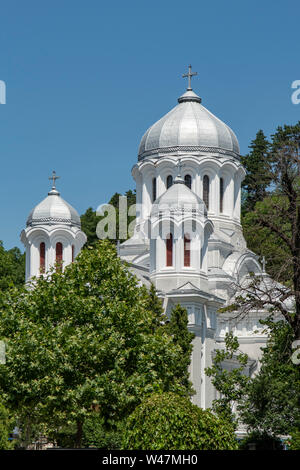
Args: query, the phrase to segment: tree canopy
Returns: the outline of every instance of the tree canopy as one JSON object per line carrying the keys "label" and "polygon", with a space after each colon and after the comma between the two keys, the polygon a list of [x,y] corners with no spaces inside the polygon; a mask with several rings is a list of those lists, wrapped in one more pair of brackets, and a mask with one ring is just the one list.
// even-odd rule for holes
{"label": "tree canopy", "polygon": [[0,337],[6,341],[6,364],[0,366],[0,387],[9,407],[32,426],[42,424],[52,431],[68,424],[77,424],[77,444],[81,443],[83,423],[96,407],[107,426],[112,426],[130,413],[145,395],[158,390],[175,392],[186,396],[189,392],[175,374],[176,364],[180,363],[182,351],[180,345],[175,343],[164,327],[153,330],[153,314],[149,308],[150,299],[146,287],[138,287],[138,282],[118,257],[114,246],[108,241],[99,241],[93,249],[82,250],[76,261],[65,269],[64,273],[54,272],[34,280],[32,288],[20,291],[13,289],[0,295]]}
{"label": "tree canopy", "polygon": [[237,449],[237,443],[232,427],[225,419],[225,422],[214,415],[208,410],[204,410],[193,404],[186,397],[182,397],[172,393],[157,394],[157,393],[145,398],[128,419],[126,425],[123,442],[123,448],[128,449],[157,450],[191,450],[195,449],[204,450],[232,450]]}
{"label": "tree canopy", "polygon": [[[98,222],[104,219],[105,215],[97,215],[96,211],[90,207],[86,211],[81,217],[81,227],[83,231],[87,236],[87,246],[93,246],[98,240],[96,230]],[[129,237],[128,231],[125,239],[119,237],[119,205],[120,197],[122,197],[121,193],[115,193],[110,199],[108,203],[114,207],[116,211],[116,239],[110,241],[116,245],[117,240],[124,241]],[[127,228],[135,219],[135,213],[133,214],[131,209],[129,216],[129,207],[136,205],[136,197],[135,190],[127,190],[123,196],[123,199],[125,196],[127,204],[126,219]]]}
{"label": "tree canopy", "polygon": [[19,248],[15,247],[9,250],[5,250],[2,241],[0,241],[0,291],[5,290],[12,286],[19,287],[24,285],[25,279],[25,254],[22,254]]}

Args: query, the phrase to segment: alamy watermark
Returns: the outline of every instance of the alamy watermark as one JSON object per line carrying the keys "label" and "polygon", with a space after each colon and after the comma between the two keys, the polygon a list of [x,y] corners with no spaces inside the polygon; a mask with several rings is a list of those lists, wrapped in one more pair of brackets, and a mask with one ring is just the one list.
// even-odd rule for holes
{"label": "alamy watermark", "polygon": [[291,88],[296,90],[292,93],[291,99],[292,103],[296,105],[300,104],[300,80],[296,80],[292,82]]}
{"label": "alamy watermark", "polygon": [[6,85],[4,81],[2,80],[0,80],[0,104],[6,104]]}

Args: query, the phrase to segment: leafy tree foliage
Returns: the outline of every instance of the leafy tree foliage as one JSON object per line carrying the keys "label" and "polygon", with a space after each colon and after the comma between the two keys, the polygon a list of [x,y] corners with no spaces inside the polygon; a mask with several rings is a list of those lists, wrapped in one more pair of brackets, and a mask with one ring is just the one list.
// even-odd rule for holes
{"label": "leafy tree foliage", "polygon": [[[263,351],[260,370],[254,377],[250,378],[246,376],[244,371],[248,358],[246,354],[238,354],[238,340],[231,333],[226,335],[226,349],[217,351],[212,367],[206,369],[206,374],[212,378],[212,382],[220,394],[220,398],[214,401],[213,408],[219,415],[236,423],[239,421],[247,426],[249,432],[254,433],[249,442],[255,440],[260,442],[267,446],[267,441],[273,442],[279,435],[288,435],[292,430],[300,427],[300,403],[299,399],[300,381],[300,374],[299,367],[291,362],[292,353],[293,331],[289,324],[283,320],[275,322],[270,318],[262,322],[269,329],[270,333],[267,344]],[[232,370],[224,370],[224,361],[234,359],[238,365]],[[237,410],[236,415],[232,414],[233,407]]]}
{"label": "leafy tree foliage", "polygon": [[246,170],[246,176],[241,186],[246,190],[246,196],[244,201],[242,210],[244,212],[253,210],[256,202],[261,201],[267,196],[267,189],[271,181],[270,168],[269,143],[262,130],[258,130],[256,137],[251,143],[249,147],[251,149],[250,153],[242,158],[241,161]]}
{"label": "leafy tree foliage", "polygon": [[240,450],[247,450],[251,449],[250,445],[252,444],[256,445],[254,450],[283,450],[284,448],[280,438],[277,438],[268,434],[255,431],[253,431],[242,440],[239,445]]}
{"label": "leafy tree foliage", "polygon": [[[243,222],[245,229],[245,237],[249,247],[267,257],[268,267],[275,281],[280,281],[286,284],[282,287],[274,282],[272,286],[266,284],[264,293],[261,288],[262,284],[255,280],[245,289],[239,285],[242,294],[236,304],[236,310],[244,314],[251,309],[269,309],[279,311],[292,328],[296,339],[300,339],[300,122],[293,126],[278,127],[272,139],[268,153],[268,162],[269,168],[266,174],[269,179],[268,194],[263,200],[256,203],[251,213],[244,215]],[[293,313],[288,306],[288,301],[295,301],[295,308]],[[263,164],[260,171],[263,173]]]}
{"label": "leafy tree foliage", "polygon": [[189,372],[188,368],[190,364],[192,351],[193,348],[192,341],[194,339],[195,335],[188,330],[188,317],[187,312],[185,308],[178,304],[172,311],[171,314],[170,321],[167,325],[167,330],[173,339],[174,344],[179,345],[182,352],[180,362],[175,365],[174,372],[175,375],[182,384],[189,392],[191,395],[193,392],[191,387],[191,383],[189,379]]}
{"label": "leafy tree foliage", "polygon": [[174,369],[170,365],[180,363],[182,351],[162,327],[153,332],[153,313],[146,308],[149,303],[149,295],[145,287],[138,287],[137,280],[119,259],[115,249],[109,241],[99,241],[95,248],[83,250],[73,264],[67,267],[63,273],[51,273],[34,281],[34,288],[23,289],[21,293],[14,289],[0,295],[0,337],[6,340],[6,365],[0,367],[0,386],[11,408],[17,412],[21,420],[36,424],[44,424],[49,431],[59,430],[61,426],[76,424],[77,432],[77,446],[81,445],[85,419],[90,417],[94,406],[98,406],[105,425],[113,426],[128,415],[146,394],[159,390],[186,394],[186,390],[174,374]]}
{"label": "leafy tree foliage", "polygon": [[243,232],[249,249],[256,253],[260,258],[265,257],[268,274],[274,279],[288,286],[292,286],[293,267],[291,261],[291,254],[287,245],[280,239],[276,233],[266,226],[262,226],[261,222],[265,217],[272,218],[275,224],[281,226],[287,237],[292,237],[291,225],[285,214],[288,204],[286,198],[275,195],[271,195],[260,202],[256,202],[255,209],[251,212],[247,212],[242,218]]}
{"label": "leafy tree foliage", "polygon": [[87,243],[86,241],[87,246],[91,246],[95,245],[98,241],[98,238],[96,232],[96,228],[98,223],[101,219],[101,216],[97,216],[96,211],[94,211],[90,206],[82,216],[81,214],[81,227],[82,231],[86,234],[87,238]]}
{"label": "leafy tree foliage", "polygon": [[16,247],[9,250],[5,250],[1,241],[0,242],[0,291],[5,290],[12,286],[19,287],[24,285],[25,275],[25,255]]}
{"label": "leafy tree foliage", "polygon": [[194,404],[187,398],[179,396],[173,393],[152,394],[139,405],[127,420],[123,443],[123,449],[162,450],[192,450],[196,449],[203,450],[227,450],[237,449],[237,444],[233,429],[227,421],[223,421],[214,415],[208,410],[203,410]]}
{"label": "leafy tree foliage", "polygon": [[291,438],[288,443],[288,446],[289,450],[300,450],[300,430],[298,429],[293,429],[291,433]]}
{"label": "leafy tree foliage", "polygon": [[152,313],[152,328],[153,334],[159,328],[161,328],[166,324],[167,320],[162,304],[162,300],[158,298],[155,287],[154,286],[152,282],[149,291],[149,295],[146,307],[147,310]]}
{"label": "leafy tree foliage", "polygon": [[9,412],[2,401],[1,399],[0,404],[0,449],[3,450],[8,450],[13,449],[14,445],[14,442],[10,441],[9,440],[9,434],[13,432],[12,431],[14,426],[14,421]]}
{"label": "leafy tree foliage", "polygon": [[[217,415],[229,421],[236,427],[237,419],[233,412],[234,405],[240,401],[243,396],[247,384],[249,380],[249,377],[245,375],[244,370],[248,360],[248,356],[238,350],[239,346],[237,338],[235,338],[232,332],[225,334],[225,349],[217,349],[212,366],[205,369],[206,376],[212,377],[212,382],[221,397],[213,401],[213,409]],[[225,361],[235,362],[237,366],[229,370],[225,368]]]}
{"label": "leafy tree foliage", "polygon": [[292,353],[293,332],[289,324],[283,321],[274,322],[270,320],[263,322],[270,330],[270,334],[267,345],[263,350],[263,354],[261,362],[261,368],[259,372],[247,385],[240,401],[239,408],[241,419],[248,427],[252,431],[270,436],[287,435],[295,428],[300,428],[300,375],[299,366],[292,363],[291,359]]}
{"label": "leafy tree foliage", "polygon": [[[87,236],[87,246],[93,246],[97,243],[98,239],[96,231],[97,225],[99,221],[103,219],[105,215],[101,216],[97,215],[95,211],[90,207],[86,211],[81,217],[81,227],[83,231]],[[108,203],[112,205],[116,210],[116,233],[117,237],[116,240],[111,240],[112,243],[115,244],[119,238],[119,199],[122,195],[116,192],[111,198]],[[136,204],[136,197],[135,190],[128,190],[123,197],[127,197],[127,209]],[[127,210],[127,228],[135,219],[135,215],[129,215]],[[120,239],[120,241],[125,241],[125,239]]]}

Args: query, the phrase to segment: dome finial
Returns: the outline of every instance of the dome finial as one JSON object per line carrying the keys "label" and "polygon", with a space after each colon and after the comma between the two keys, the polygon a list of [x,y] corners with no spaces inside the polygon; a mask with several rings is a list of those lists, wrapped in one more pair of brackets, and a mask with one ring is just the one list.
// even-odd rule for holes
{"label": "dome finial", "polygon": [[56,188],[56,180],[60,178],[61,177],[57,176],[55,171],[53,169],[52,176],[47,179],[52,180],[52,188],[48,195],[59,195],[59,193]]}
{"label": "dome finial", "polygon": [[192,90],[191,85],[191,79],[192,77],[197,75],[197,72],[193,72],[193,73],[191,72],[192,68],[192,67],[190,64],[188,67],[189,70],[187,74],[183,74],[182,77],[184,78],[188,78],[188,86],[187,91],[191,91]]}
{"label": "dome finial", "polygon": [[177,169],[177,176],[175,177],[174,184],[177,183],[183,183],[184,185],[184,181],[181,174],[182,166],[183,166],[181,160],[182,159],[178,159],[178,161],[176,165]]}

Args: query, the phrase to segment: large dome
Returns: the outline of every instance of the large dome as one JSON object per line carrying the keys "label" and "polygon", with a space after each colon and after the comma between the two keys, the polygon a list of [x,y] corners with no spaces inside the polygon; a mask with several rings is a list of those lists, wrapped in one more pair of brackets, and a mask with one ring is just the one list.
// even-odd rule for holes
{"label": "large dome", "polygon": [[199,213],[203,214],[207,217],[207,210],[205,205],[202,199],[190,189],[185,185],[184,181],[179,174],[175,179],[174,184],[155,200],[152,206],[151,215],[156,215],[165,211],[169,213],[176,212],[180,212],[184,211],[194,213]]}
{"label": "large dome", "polygon": [[177,153],[176,155],[189,153],[198,154],[205,152],[221,153],[239,158],[239,146],[238,141],[233,131],[223,122],[201,105],[201,98],[190,89],[177,100],[179,104],[148,129],[142,138],[139,148],[138,155],[138,159],[141,160],[148,156],[158,157],[165,154]]}
{"label": "large dome", "polygon": [[31,212],[28,217],[27,222],[27,226],[46,225],[52,225],[56,224],[61,225],[65,225],[81,227],[80,217],[75,209],[63,199],[60,197],[60,193],[54,188],[52,188],[47,197],[36,206]]}

